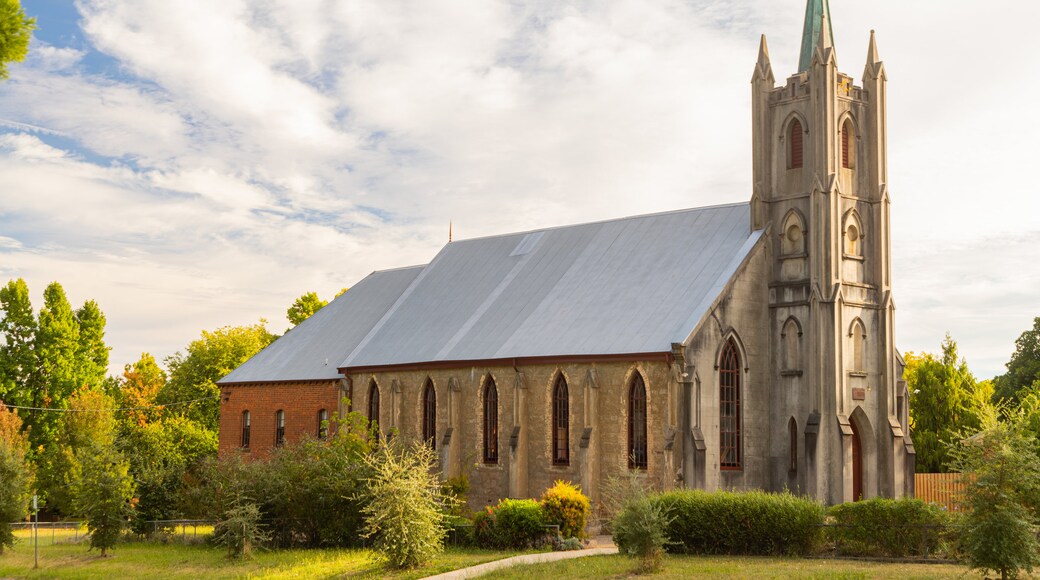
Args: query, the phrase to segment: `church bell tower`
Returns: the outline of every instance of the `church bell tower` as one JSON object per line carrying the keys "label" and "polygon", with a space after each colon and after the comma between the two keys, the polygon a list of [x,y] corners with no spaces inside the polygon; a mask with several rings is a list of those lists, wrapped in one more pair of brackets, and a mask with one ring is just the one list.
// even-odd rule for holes
{"label": "church bell tower", "polygon": [[[769,294],[771,333],[773,432],[777,433],[772,474],[775,482],[834,503],[875,496],[899,497],[912,492],[913,450],[908,431],[905,387],[901,380],[902,366],[894,346],[894,305],[891,293],[889,198],[887,185],[886,74],[871,31],[861,85],[839,70],[827,0],[807,0],[798,71],[777,87],[764,35],[752,79],[754,189],[751,206],[752,229],[766,230],[772,258]],[[799,444],[796,454],[786,450],[787,433]]]}

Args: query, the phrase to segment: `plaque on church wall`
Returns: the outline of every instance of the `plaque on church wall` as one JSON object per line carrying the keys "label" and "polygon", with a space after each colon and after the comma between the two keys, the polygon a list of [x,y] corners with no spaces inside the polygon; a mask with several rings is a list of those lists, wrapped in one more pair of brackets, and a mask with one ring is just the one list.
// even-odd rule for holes
{"label": "plaque on church wall", "polygon": [[866,389],[857,387],[852,389],[852,396],[853,400],[861,401],[866,399]]}

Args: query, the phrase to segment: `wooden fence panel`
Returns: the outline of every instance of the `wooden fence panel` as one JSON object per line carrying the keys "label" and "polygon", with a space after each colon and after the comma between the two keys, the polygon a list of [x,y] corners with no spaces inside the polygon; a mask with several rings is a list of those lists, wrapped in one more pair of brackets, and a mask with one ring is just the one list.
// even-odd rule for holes
{"label": "wooden fence panel", "polygon": [[960,511],[961,507],[959,504],[964,486],[960,480],[962,474],[954,473],[916,473],[915,478],[915,496],[919,499],[930,503],[934,503],[944,506],[950,511]]}

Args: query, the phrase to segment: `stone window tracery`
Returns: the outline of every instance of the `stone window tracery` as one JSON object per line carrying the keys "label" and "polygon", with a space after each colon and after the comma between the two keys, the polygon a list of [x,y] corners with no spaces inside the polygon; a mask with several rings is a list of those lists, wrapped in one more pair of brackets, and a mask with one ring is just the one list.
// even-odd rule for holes
{"label": "stone window tracery", "polygon": [[740,355],[734,342],[731,338],[726,344],[721,355],[719,367],[720,401],[720,467],[724,470],[738,470],[742,468],[741,415],[741,372]]}
{"label": "stone window tracery", "polygon": [[560,373],[555,382],[552,398],[552,456],[554,465],[569,465],[569,411],[568,388],[565,377]]}
{"label": "stone window tracery", "polygon": [[630,469],[647,469],[648,465],[647,416],[647,399],[644,381],[639,373],[635,373],[630,385],[628,411],[628,465]]}

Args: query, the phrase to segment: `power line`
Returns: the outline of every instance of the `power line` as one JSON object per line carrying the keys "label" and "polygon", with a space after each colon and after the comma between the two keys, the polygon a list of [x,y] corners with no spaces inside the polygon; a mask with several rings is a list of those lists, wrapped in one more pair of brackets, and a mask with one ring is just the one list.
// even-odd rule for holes
{"label": "power line", "polygon": [[190,404],[195,402],[222,398],[218,395],[216,396],[204,397],[195,399],[170,403],[135,407],[123,407],[111,409],[75,409],[34,407],[10,405],[3,404],[7,409],[14,409],[38,411],[53,412],[105,412],[130,411],[156,409],[161,409],[167,407]]}

